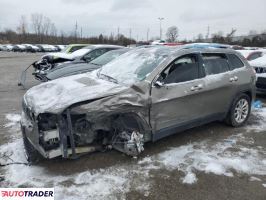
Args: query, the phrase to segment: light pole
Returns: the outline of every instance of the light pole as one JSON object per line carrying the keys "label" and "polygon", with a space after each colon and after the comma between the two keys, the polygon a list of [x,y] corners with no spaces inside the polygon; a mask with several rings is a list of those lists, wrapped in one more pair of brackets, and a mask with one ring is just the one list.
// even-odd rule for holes
{"label": "light pole", "polygon": [[162,20],[164,20],[164,18],[160,17],[158,18],[160,22],[160,41],[162,38]]}

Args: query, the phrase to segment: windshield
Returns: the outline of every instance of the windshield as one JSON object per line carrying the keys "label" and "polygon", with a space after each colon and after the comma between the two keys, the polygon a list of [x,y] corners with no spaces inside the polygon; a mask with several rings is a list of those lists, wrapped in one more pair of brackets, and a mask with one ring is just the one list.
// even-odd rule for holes
{"label": "windshield", "polygon": [[92,61],[91,64],[97,65],[101,66],[106,64],[110,62],[121,55],[127,52],[129,50],[115,50],[108,52],[97,58]]}
{"label": "windshield", "polygon": [[71,53],[71,56],[75,57],[73,58],[83,56],[92,50],[89,48],[83,49],[85,48],[82,49],[78,49],[80,50],[74,51],[75,52]]}
{"label": "windshield", "polygon": [[101,71],[99,71],[99,75],[108,76],[110,79],[110,77],[115,80],[119,83],[123,83],[127,85],[131,85],[137,82],[144,80],[148,74],[152,72],[158,65],[166,59],[167,55],[162,53],[158,52],[158,49],[154,48],[156,49],[139,49],[130,51],[122,55],[116,59],[102,67]]}

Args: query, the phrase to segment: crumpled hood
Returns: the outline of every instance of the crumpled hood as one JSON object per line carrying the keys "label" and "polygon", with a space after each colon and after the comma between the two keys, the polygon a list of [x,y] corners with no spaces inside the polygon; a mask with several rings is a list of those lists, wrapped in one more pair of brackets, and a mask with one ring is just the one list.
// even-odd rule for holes
{"label": "crumpled hood", "polygon": [[32,88],[28,90],[24,96],[24,103],[37,115],[41,113],[59,113],[65,110],[69,106],[79,102],[105,97],[116,94],[128,88],[127,87],[104,80],[97,78],[96,73],[92,72],[63,78],[41,84]]}

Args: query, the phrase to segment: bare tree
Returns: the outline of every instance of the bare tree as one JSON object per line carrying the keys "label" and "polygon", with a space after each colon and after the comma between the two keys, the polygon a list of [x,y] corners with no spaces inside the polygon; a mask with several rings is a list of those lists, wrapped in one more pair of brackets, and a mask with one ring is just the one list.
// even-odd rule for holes
{"label": "bare tree", "polygon": [[19,24],[17,28],[18,33],[24,35],[27,33],[27,21],[25,16],[23,14],[20,19]]}
{"label": "bare tree", "polygon": [[259,33],[255,30],[250,30],[248,34],[249,35],[257,35]]}
{"label": "bare tree", "polygon": [[56,27],[54,23],[52,23],[50,29],[50,35],[56,37],[57,35],[57,31]]}
{"label": "bare tree", "polygon": [[169,27],[166,34],[167,40],[169,42],[175,42],[178,36],[178,32],[179,32],[178,28],[176,26],[172,26],[170,27]]}
{"label": "bare tree", "polygon": [[31,17],[32,27],[36,35],[40,36],[41,35],[43,20],[43,15],[38,13],[34,13],[36,14],[32,14]]}
{"label": "bare tree", "polygon": [[41,26],[41,34],[46,35],[44,36],[48,36],[49,35],[52,23],[50,19],[49,18],[44,16],[43,18],[43,22]]}
{"label": "bare tree", "polygon": [[203,42],[204,37],[202,33],[201,33],[199,34],[198,35],[196,41],[199,42]]}
{"label": "bare tree", "polygon": [[229,43],[231,43],[234,36],[237,30],[237,29],[232,28],[231,32],[227,34],[226,38],[226,42]]}

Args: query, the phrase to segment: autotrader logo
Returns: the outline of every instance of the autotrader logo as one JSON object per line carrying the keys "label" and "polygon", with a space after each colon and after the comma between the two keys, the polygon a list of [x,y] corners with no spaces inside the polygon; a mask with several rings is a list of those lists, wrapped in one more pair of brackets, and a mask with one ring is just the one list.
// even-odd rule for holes
{"label": "autotrader logo", "polygon": [[54,188],[0,188],[0,200],[36,200],[34,199],[43,200],[54,200]]}

